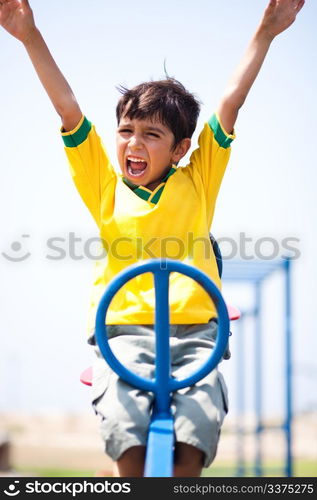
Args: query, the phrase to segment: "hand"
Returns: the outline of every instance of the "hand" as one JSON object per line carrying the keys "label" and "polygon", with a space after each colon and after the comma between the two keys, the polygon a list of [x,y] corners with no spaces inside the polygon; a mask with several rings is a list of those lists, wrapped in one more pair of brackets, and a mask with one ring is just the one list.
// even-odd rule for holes
{"label": "hand", "polygon": [[270,0],[268,7],[266,9],[260,25],[260,29],[264,30],[269,36],[273,38],[288,28],[293,24],[295,20],[297,15],[304,5],[306,0]]}
{"label": "hand", "polygon": [[36,29],[32,10],[31,9],[28,0],[0,0],[0,25],[13,36],[22,42],[26,41],[32,32]]}

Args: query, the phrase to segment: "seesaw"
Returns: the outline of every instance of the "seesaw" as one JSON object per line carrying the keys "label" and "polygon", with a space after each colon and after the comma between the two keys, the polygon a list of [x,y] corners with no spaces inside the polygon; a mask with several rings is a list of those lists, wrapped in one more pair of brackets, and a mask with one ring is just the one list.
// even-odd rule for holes
{"label": "seesaw", "polygon": [[[173,477],[174,445],[174,422],[170,406],[172,393],[185,387],[193,385],[206,376],[217,366],[223,356],[228,343],[230,319],[238,319],[240,313],[236,308],[226,305],[219,289],[207,275],[198,269],[175,260],[165,259],[155,259],[130,266],[120,273],[116,277],[108,286],[99,303],[97,311],[95,337],[100,350],[109,366],[127,383],[143,391],[150,391],[154,393],[154,402],[146,449],[144,477]],[[177,272],[185,275],[196,281],[206,290],[216,307],[218,319],[218,332],[215,345],[206,361],[188,377],[181,379],[171,377],[169,337],[169,304],[168,300],[169,276],[171,272]],[[106,316],[109,305],[114,296],[125,283],[139,275],[148,272],[152,273],[154,277],[155,297],[155,326],[156,346],[155,375],[153,380],[143,378],[127,369],[116,357],[112,351],[107,336]],[[81,374],[81,381],[88,386],[92,384],[92,368],[90,367]]]}

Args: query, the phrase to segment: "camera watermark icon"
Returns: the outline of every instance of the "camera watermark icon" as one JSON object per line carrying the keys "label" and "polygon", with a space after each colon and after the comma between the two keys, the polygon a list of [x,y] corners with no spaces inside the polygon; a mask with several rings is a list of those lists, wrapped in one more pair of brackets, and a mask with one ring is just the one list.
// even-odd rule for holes
{"label": "camera watermark icon", "polygon": [[5,495],[10,496],[10,497],[17,496],[20,492],[16,485],[18,485],[20,481],[18,480],[16,480],[8,486],[8,490],[10,491],[4,490]]}
{"label": "camera watermark icon", "polygon": [[[7,260],[11,261],[12,262],[21,262],[27,260],[31,255],[31,253],[25,250],[24,245],[25,242],[21,243],[21,241],[13,241],[10,246],[10,251],[9,255],[7,252],[2,252],[2,256]],[[30,234],[24,234],[20,236],[23,238],[30,238]]]}

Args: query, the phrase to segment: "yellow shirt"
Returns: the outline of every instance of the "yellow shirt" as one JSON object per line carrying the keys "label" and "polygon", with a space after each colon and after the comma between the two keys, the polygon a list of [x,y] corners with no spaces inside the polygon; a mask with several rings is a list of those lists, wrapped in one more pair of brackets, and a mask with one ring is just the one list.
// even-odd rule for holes
{"label": "yellow shirt", "polygon": [[[89,121],[84,116],[74,131],[62,133],[73,179],[78,190],[99,228],[101,240],[108,255],[96,264],[88,327],[90,331],[94,328],[96,311],[100,299],[108,283],[122,270],[138,261],[156,258],[168,258],[175,259],[198,268],[207,274],[220,289],[221,286],[216,261],[209,238],[209,233],[219,189],[230,154],[230,144],[234,137],[225,133],[214,114],[210,121],[206,123],[199,137],[199,146],[191,155],[189,164],[184,167],[177,167],[176,172],[154,190],[148,200],[143,199],[129,188],[112,166],[100,138]],[[132,279],[118,292],[112,301],[106,317],[107,324],[153,324],[155,301],[152,273],[148,273]],[[183,324],[206,323],[216,315],[216,310],[207,293],[193,279],[173,272],[170,276],[169,300],[171,324]]]}

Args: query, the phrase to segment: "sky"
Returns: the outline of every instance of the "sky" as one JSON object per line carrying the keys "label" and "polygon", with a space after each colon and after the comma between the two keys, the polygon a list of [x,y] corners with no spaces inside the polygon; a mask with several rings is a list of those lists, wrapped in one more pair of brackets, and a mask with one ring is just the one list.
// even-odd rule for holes
{"label": "sky", "polygon": [[[79,373],[91,363],[92,356],[86,344],[86,324],[95,248],[89,243],[98,235],[97,228],[73,186],[59,133],[59,119],[40,84],[23,47],[19,42],[0,29],[0,135],[1,139],[0,254],[1,347],[0,354],[0,411],[55,412],[89,412],[89,389],[79,383]],[[315,299],[317,292],[316,184],[317,180],[314,131],[315,127],[317,75],[315,66],[317,4],[308,0],[294,25],[274,41],[260,74],[238,118],[230,162],[219,195],[212,231],[221,241],[225,258],[230,256],[234,241],[241,257],[241,238],[248,238],[247,250],[250,255],[271,255],[273,238],[277,257],[285,255],[285,241],[291,238],[299,257],[293,260],[293,329],[294,405],[296,411],[316,410],[317,398],[315,389],[317,380],[316,354]],[[131,87],[143,81],[164,78],[164,62],[170,76],[177,78],[202,101],[202,110],[193,140],[194,148],[201,127],[213,112],[259,21],[266,4],[266,0],[195,0],[164,0],[154,3],[142,1],[56,0],[52,2],[33,0],[31,4],[37,24],[59,66],[70,83],[84,113],[96,126],[115,166],[115,106],[119,96],[116,87],[121,84]],[[265,390],[265,412],[280,414],[283,410],[283,302],[281,276],[275,276],[265,288],[264,346]],[[228,385],[232,411],[235,412],[235,354],[239,348],[239,333],[233,324],[232,360],[221,364]],[[252,295],[248,286],[224,284],[224,298],[242,309],[250,307]],[[65,252],[65,258],[57,260],[47,241],[56,237]],[[253,361],[251,347],[246,361],[251,371]],[[252,411],[252,391],[250,387],[249,410]],[[267,242],[259,247],[262,238]]]}

